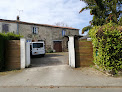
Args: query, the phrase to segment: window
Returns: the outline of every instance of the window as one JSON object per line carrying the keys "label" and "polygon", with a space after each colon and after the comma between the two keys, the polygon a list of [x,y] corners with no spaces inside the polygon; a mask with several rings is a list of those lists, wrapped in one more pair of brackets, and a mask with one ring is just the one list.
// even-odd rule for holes
{"label": "window", "polygon": [[34,34],[38,34],[38,27],[33,27],[32,32]]}
{"label": "window", "polygon": [[2,24],[2,31],[6,33],[9,32],[9,25],[7,24]]}
{"label": "window", "polygon": [[39,48],[43,47],[43,43],[33,43],[33,48]]}
{"label": "window", "polygon": [[66,35],[66,31],[64,30],[62,30],[62,36],[65,36]]}

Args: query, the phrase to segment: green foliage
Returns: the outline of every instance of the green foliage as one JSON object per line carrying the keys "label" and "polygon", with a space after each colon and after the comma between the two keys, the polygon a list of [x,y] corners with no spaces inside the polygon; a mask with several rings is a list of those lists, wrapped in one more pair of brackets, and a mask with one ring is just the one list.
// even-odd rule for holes
{"label": "green foliage", "polygon": [[49,53],[53,53],[53,50],[50,49],[45,52]]}
{"label": "green foliage", "polygon": [[90,21],[91,25],[96,26],[102,25],[101,26],[110,22],[111,21],[114,23],[121,25],[122,23],[120,23],[121,21],[120,22],[122,15],[122,9],[121,11],[122,5],[122,0],[80,0],[83,1],[86,3],[86,7],[82,8],[80,12],[80,13],[84,11],[85,10],[90,9],[90,14],[93,15],[93,19]]}
{"label": "green foliage", "polygon": [[82,30],[82,34],[86,31],[90,30],[92,27],[90,26],[86,26],[88,27],[84,27]]}
{"label": "green foliage", "polygon": [[122,26],[122,16],[119,20],[118,24]]}
{"label": "green foliage", "polygon": [[19,40],[22,36],[12,33],[0,33],[0,39],[9,40]]}
{"label": "green foliage", "polygon": [[[90,30],[89,33],[89,34],[92,39],[93,45],[93,49],[94,63],[104,70],[110,71],[114,73],[114,74],[118,73],[118,71],[122,69],[122,33],[119,29],[118,31],[118,26],[115,24],[110,22],[110,23],[107,24],[102,26],[98,26],[92,27],[94,28]],[[98,51],[98,53],[96,56],[96,51]]]}
{"label": "green foliage", "polygon": [[14,34],[15,33],[6,33],[8,34],[4,33],[0,33],[0,69],[1,71],[4,65],[4,60],[5,56],[4,58],[5,54],[4,56],[5,52],[5,41],[8,40],[19,40],[21,38],[19,37],[23,37],[22,36]]}

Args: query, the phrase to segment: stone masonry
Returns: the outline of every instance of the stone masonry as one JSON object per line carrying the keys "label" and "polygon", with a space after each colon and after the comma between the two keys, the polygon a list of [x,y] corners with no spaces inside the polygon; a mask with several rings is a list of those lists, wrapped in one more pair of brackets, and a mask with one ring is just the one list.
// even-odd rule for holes
{"label": "stone masonry", "polygon": [[[79,29],[72,28],[68,27],[62,27],[50,25],[40,24],[31,23],[18,21],[12,20],[6,20],[0,19],[0,32],[2,32],[2,24],[4,23],[9,24],[9,32],[17,33],[17,29],[19,32],[19,34],[23,36],[27,39],[33,40],[36,41],[41,40],[45,41],[46,46],[46,50],[50,50],[49,49],[53,50],[53,42],[56,41],[62,41],[62,49],[63,51],[67,51],[68,50],[67,46],[68,38],[67,38],[64,36],[62,36],[62,30],[65,30],[65,34],[66,36],[73,35],[79,35]],[[33,34],[32,29],[33,31],[33,27],[37,27],[38,29],[38,34]],[[18,22],[18,26],[17,28],[17,24]]]}

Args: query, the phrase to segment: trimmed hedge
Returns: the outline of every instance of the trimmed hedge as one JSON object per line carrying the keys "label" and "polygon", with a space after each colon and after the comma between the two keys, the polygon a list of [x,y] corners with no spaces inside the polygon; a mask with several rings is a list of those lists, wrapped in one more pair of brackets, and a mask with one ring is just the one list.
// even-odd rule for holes
{"label": "trimmed hedge", "polygon": [[6,33],[8,34],[4,33],[0,33],[0,72],[4,67],[5,56],[4,58],[5,54],[5,41],[8,40],[19,40],[22,36],[14,34],[15,33]]}
{"label": "trimmed hedge", "polygon": [[89,31],[89,34],[92,39],[93,45],[93,51],[94,63],[100,68],[113,74],[117,74],[118,72],[118,71],[122,70],[122,31],[121,27],[116,25],[117,24],[109,23],[107,24],[102,26],[98,26],[92,27],[94,28]]}

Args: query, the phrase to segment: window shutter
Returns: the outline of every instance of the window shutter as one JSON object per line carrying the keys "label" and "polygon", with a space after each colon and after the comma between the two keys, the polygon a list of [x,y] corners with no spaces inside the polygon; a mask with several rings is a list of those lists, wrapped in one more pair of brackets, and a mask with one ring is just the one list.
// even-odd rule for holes
{"label": "window shutter", "polygon": [[62,31],[62,37],[63,35],[63,29]]}
{"label": "window shutter", "polygon": [[38,28],[36,28],[36,34],[38,34]]}
{"label": "window shutter", "polygon": [[6,33],[9,32],[9,25],[7,24],[3,24],[2,27],[2,31]]}

